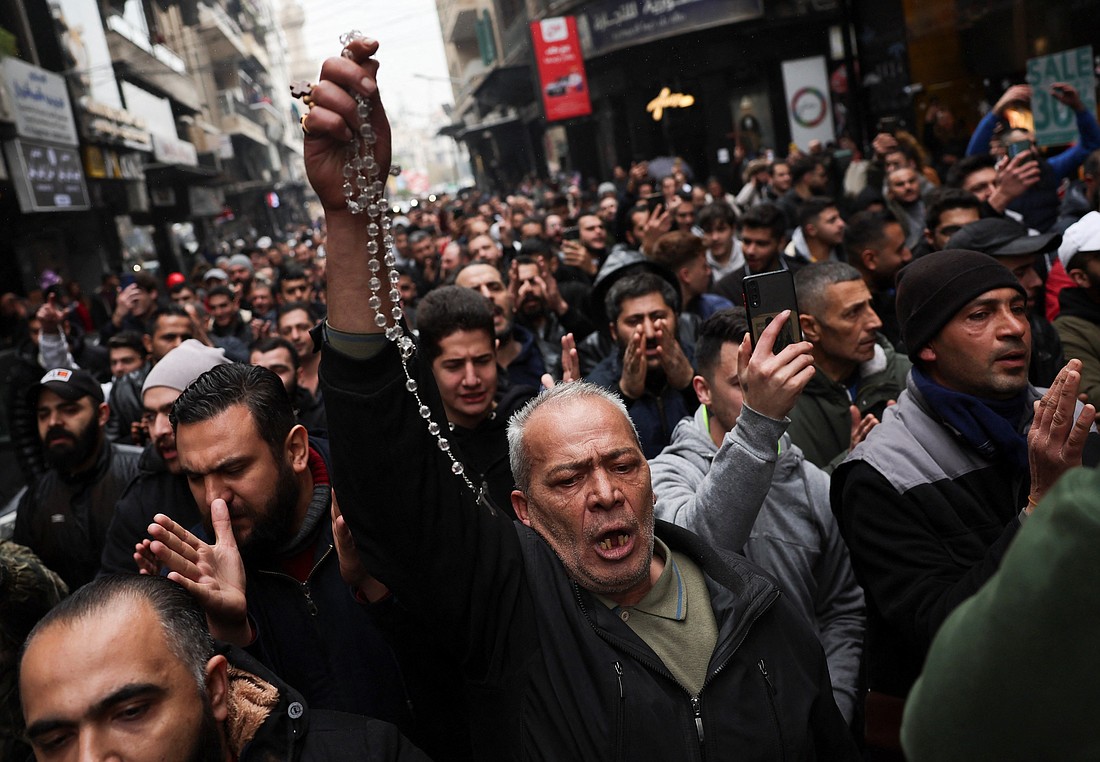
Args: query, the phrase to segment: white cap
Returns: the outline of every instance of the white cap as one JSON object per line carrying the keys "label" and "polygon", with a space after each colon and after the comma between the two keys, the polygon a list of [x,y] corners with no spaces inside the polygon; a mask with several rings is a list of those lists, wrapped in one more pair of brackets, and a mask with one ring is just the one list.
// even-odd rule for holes
{"label": "white cap", "polygon": [[1058,258],[1068,273],[1070,260],[1079,252],[1100,252],[1100,212],[1092,211],[1087,214],[1065,231],[1061,244],[1058,250]]}

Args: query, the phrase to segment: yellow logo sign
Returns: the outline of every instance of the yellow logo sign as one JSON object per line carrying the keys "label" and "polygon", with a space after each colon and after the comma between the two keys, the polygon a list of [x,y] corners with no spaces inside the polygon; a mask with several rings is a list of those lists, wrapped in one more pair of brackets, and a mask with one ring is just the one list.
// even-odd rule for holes
{"label": "yellow logo sign", "polygon": [[646,108],[647,112],[650,113],[655,121],[660,121],[664,114],[665,109],[674,108],[687,108],[692,106],[695,102],[694,96],[680,93],[672,93],[669,87],[665,87],[660,92],[657,97],[650,101]]}

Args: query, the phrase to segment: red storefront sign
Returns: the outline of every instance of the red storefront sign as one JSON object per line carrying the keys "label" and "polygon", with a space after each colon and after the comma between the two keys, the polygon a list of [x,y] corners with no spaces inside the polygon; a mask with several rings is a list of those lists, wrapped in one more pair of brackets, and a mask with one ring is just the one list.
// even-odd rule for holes
{"label": "red storefront sign", "polygon": [[548,122],[558,121],[590,115],[592,111],[585,68],[577,33],[575,17],[570,16],[545,19],[530,23],[545,114]]}

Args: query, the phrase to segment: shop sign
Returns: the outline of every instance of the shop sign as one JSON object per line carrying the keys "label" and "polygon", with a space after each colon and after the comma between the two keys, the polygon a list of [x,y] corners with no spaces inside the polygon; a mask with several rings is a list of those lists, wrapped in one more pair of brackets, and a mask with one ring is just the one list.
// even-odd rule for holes
{"label": "shop sign", "polygon": [[782,62],[782,72],[786,97],[786,105],[792,142],[805,152],[813,139],[825,143],[836,139],[824,55]]}
{"label": "shop sign", "polygon": [[79,153],[75,148],[21,139],[5,142],[4,151],[13,176],[17,198],[22,212],[76,211],[89,209],[90,205]]}
{"label": "shop sign", "polygon": [[153,134],[154,158],[159,162],[166,164],[189,166],[198,166],[197,150],[193,144],[173,137],[159,134]]}
{"label": "shop sign", "polygon": [[530,26],[537,65],[545,115],[548,122],[560,121],[590,115],[592,111],[586,73],[574,17],[555,17],[532,22]]}
{"label": "shop sign", "polygon": [[1088,111],[1095,114],[1097,109],[1096,94],[1096,79],[1091,46],[1085,46],[1027,60],[1027,81],[1032,87],[1031,111],[1033,115],[1036,140],[1040,146],[1052,146],[1070,144],[1078,139],[1076,115],[1073,111],[1053,98],[1051,94],[1051,86],[1055,83],[1065,83],[1075,87]]}
{"label": "shop sign", "polygon": [[648,103],[646,110],[652,117],[654,121],[660,121],[663,117],[665,110],[673,108],[688,108],[694,105],[696,99],[692,95],[680,93],[672,93],[670,87],[664,87],[660,92],[657,97]]}
{"label": "shop sign", "polygon": [[3,82],[8,96],[17,134],[21,137],[68,145],[77,145],[78,137],[66,83],[63,77],[27,63],[17,58],[8,57],[3,60]]}
{"label": "shop sign", "polygon": [[143,181],[145,177],[143,154],[134,152],[120,152],[112,149],[91,145],[85,145],[83,150],[85,175],[91,179],[102,179]]}
{"label": "shop sign", "polygon": [[100,143],[119,144],[131,149],[152,152],[152,139],[143,119],[130,112],[120,108],[114,108],[86,98],[80,104],[83,111],[81,122],[82,130],[87,140]]}
{"label": "shop sign", "polygon": [[585,55],[590,58],[623,48],[690,32],[760,17],[763,13],[763,0],[597,0],[586,4],[582,13],[578,17],[578,25]]}

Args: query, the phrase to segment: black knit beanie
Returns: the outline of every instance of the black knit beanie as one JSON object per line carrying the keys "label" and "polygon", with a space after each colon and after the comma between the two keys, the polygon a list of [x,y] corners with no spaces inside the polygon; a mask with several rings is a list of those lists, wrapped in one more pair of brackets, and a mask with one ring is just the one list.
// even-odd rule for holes
{"label": "black knit beanie", "polygon": [[1026,297],[1026,293],[1014,274],[996,259],[988,255],[974,251],[958,249],[950,249],[929,254],[916,260],[899,272],[896,293],[896,310],[905,347],[911,360],[916,363],[920,351],[964,306],[976,297],[990,290],[1002,288],[1014,288]]}

